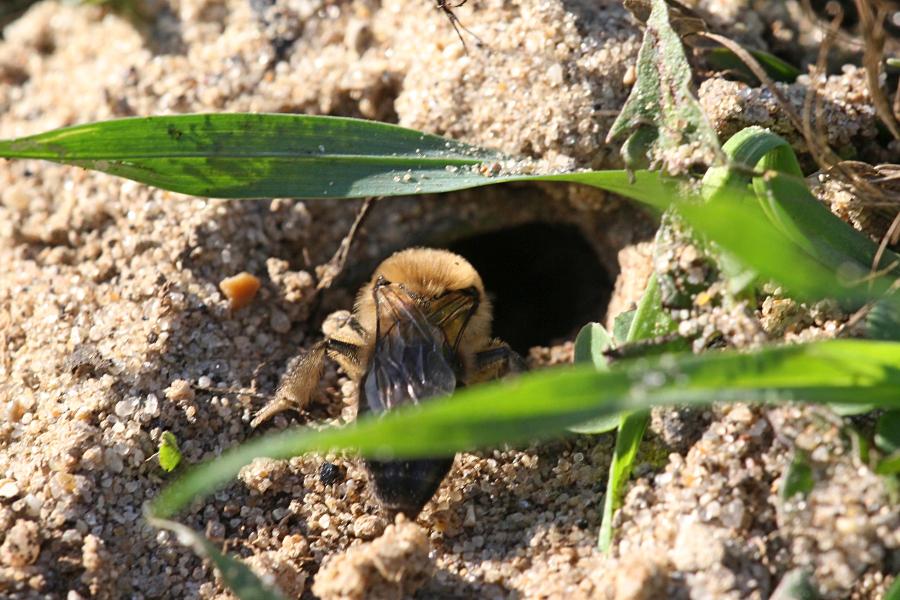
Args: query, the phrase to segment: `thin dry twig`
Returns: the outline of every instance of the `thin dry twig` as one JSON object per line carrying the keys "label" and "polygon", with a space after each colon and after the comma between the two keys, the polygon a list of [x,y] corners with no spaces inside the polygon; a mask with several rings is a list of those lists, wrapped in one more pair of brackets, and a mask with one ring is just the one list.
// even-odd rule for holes
{"label": "thin dry twig", "polygon": [[376,199],[372,197],[364,199],[357,214],[355,219],[348,232],[342,240],[338,249],[331,259],[326,263],[316,268],[317,276],[320,278],[316,288],[317,291],[328,289],[343,270],[353,241],[359,229],[367,217],[373,204]]}
{"label": "thin dry twig", "polygon": [[[816,12],[809,0],[802,0],[800,6],[802,11],[814,28],[827,31],[827,26],[823,25],[822,20]],[[856,37],[851,35],[843,30],[839,30],[836,37],[837,41],[849,48],[857,50],[863,48],[863,43]],[[836,7],[840,10],[841,8],[839,3],[828,3],[825,8],[830,9]]]}
{"label": "thin dry twig", "polygon": [[883,24],[887,14],[887,7],[881,2],[877,3],[877,11],[873,11],[871,0],[855,0],[864,41],[863,64],[867,77],[867,86],[877,114],[884,124],[890,131],[894,138],[900,140],[900,126],[892,110],[890,102],[879,84],[886,36]]}
{"label": "thin dry twig", "polygon": [[[827,30],[819,51],[816,64],[813,71],[810,75],[810,83],[804,99],[803,114],[803,134],[809,147],[810,152],[820,169],[824,169],[831,165],[839,163],[839,159],[831,149],[827,142],[827,135],[824,130],[823,102],[819,90],[819,78],[827,73],[827,57],[844,17],[842,8],[838,5],[837,12]],[[813,128],[813,114],[815,114],[816,129]]]}
{"label": "thin dry twig", "polygon": [[[735,54],[772,93],[779,105],[788,117],[795,129],[805,137],[803,121],[793,106],[755,58],[739,44],[724,36],[708,32],[700,32],[696,35],[715,41]],[[807,139],[807,144],[811,145],[811,140]]]}
{"label": "thin dry twig", "polygon": [[[804,137],[809,147],[810,153],[821,170],[835,169],[843,179],[855,187],[861,196],[883,197],[881,190],[857,174],[851,169],[846,169],[840,158],[830,147],[827,142],[827,135],[825,131],[824,104],[822,96],[819,92],[819,77],[827,73],[827,59],[840,30],[844,15],[843,9],[836,3],[834,16],[827,29],[819,51],[816,64],[810,76],[810,83],[804,100],[803,113]],[[815,121],[815,130],[812,126]]]}
{"label": "thin dry twig", "polygon": [[900,212],[899,210],[884,236],[882,237],[872,263],[872,271],[874,271],[880,263],[882,257],[886,251],[889,244],[896,244],[900,236]]}
{"label": "thin dry twig", "polygon": [[[846,332],[850,332],[857,324],[869,314],[876,304],[878,300],[872,300],[858,310],[843,324],[838,333],[838,337]],[[896,279],[884,294],[883,297],[885,297],[900,289],[900,279]]]}

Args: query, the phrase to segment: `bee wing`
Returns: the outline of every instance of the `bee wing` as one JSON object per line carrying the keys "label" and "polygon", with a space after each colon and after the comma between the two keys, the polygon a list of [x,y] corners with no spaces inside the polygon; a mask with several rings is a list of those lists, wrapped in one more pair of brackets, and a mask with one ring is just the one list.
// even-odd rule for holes
{"label": "bee wing", "polygon": [[[404,404],[416,404],[431,397],[449,395],[454,391],[457,381],[450,349],[442,331],[427,319],[410,295],[393,285],[377,286],[374,291],[379,323],[386,321],[390,324],[386,331],[379,331],[376,339],[374,352],[361,389],[360,412],[371,411],[377,413],[382,413]],[[382,321],[382,315],[391,317]]]}
{"label": "bee wing", "polygon": [[476,288],[470,287],[465,289],[449,291],[437,298],[430,304],[427,316],[430,322],[442,329],[448,342],[454,350],[458,348],[463,334],[472,316],[479,307],[479,294]]}

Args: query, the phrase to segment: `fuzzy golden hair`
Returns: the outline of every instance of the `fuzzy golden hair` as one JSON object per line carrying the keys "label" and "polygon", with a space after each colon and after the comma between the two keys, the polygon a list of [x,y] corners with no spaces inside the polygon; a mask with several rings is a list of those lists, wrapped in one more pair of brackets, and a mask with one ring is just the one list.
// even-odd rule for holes
{"label": "fuzzy golden hair", "polygon": [[411,248],[397,252],[383,261],[375,271],[371,280],[358,293],[354,312],[361,326],[369,333],[367,343],[367,356],[374,345],[374,336],[376,313],[373,295],[373,285],[382,276],[389,282],[403,284],[408,290],[427,299],[435,298],[445,292],[473,287],[478,291],[479,305],[466,327],[459,345],[461,356],[466,364],[470,364],[474,353],[489,343],[492,312],[490,302],[485,293],[481,278],[472,265],[464,258],[447,250],[424,248]]}

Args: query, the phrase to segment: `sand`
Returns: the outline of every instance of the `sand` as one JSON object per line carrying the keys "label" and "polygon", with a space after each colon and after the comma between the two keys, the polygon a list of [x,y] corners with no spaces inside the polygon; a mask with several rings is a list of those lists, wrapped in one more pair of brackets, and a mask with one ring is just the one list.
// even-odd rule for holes
{"label": "sand", "polygon": [[[248,423],[262,400],[192,387],[232,387],[270,395],[290,359],[319,339],[325,316],[351,307],[354,290],[379,260],[399,248],[419,244],[446,245],[479,234],[536,222],[568,226],[594,251],[614,313],[633,305],[648,274],[652,220],[623,200],[569,186],[514,186],[435,197],[390,199],[378,202],[352,249],[348,269],[331,290],[316,297],[316,267],[328,261],[352,222],[359,203],[278,199],[233,202],[185,197],[95,173],[31,161],[0,162],[0,595],[7,598],[227,598],[212,569],[174,539],[143,522],[142,505],[172,479],[153,458],[163,430],[176,434],[186,465],[208,459],[254,435]],[[613,436],[579,436],[556,442],[459,455],[448,480],[415,523],[387,524],[368,490],[366,473],[352,456],[305,456],[286,461],[257,460],[232,484],[180,515],[180,520],[228,549],[293,597],[359,597],[359,578],[373,586],[369,597],[472,598],[767,598],[790,568],[810,569],[827,598],[879,598],[898,564],[900,517],[881,480],[857,462],[829,412],[808,408],[755,409],[736,405],[701,411],[658,411],[619,521],[620,534],[609,558],[595,550]],[[616,1],[469,2],[457,14],[489,47],[465,52],[445,18],[429,2],[277,0],[148,0],[141,5],[148,21],[137,24],[96,7],[41,1],[8,27],[0,44],[0,137],[7,138],[105,118],[198,111],[278,111],[359,116],[391,121],[544,161],[555,168],[616,166],[618,149],[602,144],[610,122],[628,94],[629,70],[640,42],[640,28]],[[739,346],[787,336],[829,337],[846,316],[772,296],[768,304],[692,312],[687,324]],[[713,120],[722,133],[745,122],[752,109],[783,126],[766,93],[717,78],[701,86],[701,99],[720,110]],[[873,119],[866,94],[847,95],[829,107],[834,143],[864,150],[874,144]],[[355,414],[355,386],[329,365],[310,413],[316,426],[339,426]],[[814,459],[817,487],[805,501],[783,503],[778,485],[796,446]],[[572,332],[544,340],[528,357],[533,368],[570,361]],[[261,287],[246,307],[232,307],[219,282],[244,271],[260,279]],[[742,35],[762,41],[763,20],[721,18],[746,24]],[[857,86],[862,76],[851,70],[831,82],[836,90]],[[266,428],[279,429],[300,421],[287,412]],[[806,315],[788,328],[782,316]]]}

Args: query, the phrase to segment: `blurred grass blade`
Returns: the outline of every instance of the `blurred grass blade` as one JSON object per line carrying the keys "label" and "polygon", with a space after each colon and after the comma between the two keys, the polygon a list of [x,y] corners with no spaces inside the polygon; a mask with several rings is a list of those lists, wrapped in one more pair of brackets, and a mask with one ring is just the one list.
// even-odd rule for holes
{"label": "blurred grass blade", "polygon": [[822,600],[813,582],[811,573],[801,568],[797,568],[786,573],[779,583],[769,600]]}
{"label": "blurred grass blade", "polygon": [[[611,547],[614,532],[612,523],[616,512],[621,505],[626,485],[633,469],[634,461],[649,420],[649,414],[645,411],[619,415],[618,430],[614,452],[610,465],[604,501],[600,531],[598,537],[598,546],[604,553]],[[658,276],[653,272],[636,310],[624,342],[629,344],[667,334],[673,329],[674,324],[662,307]],[[664,228],[668,220],[663,218]],[[657,234],[658,240],[662,232]]]}
{"label": "blurred grass blade", "polygon": [[[728,166],[710,168],[704,177],[703,193],[709,203],[719,202],[734,203],[744,186],[752,186],[759,206],[765,216],[787,239],[831,271],[855,266],[858,278],[866,274],[878,248],[873,242],[830,212],[808,189],[794,151],[783,138],[760,127],[749,127],[732,136],[723,147],[731,162]],[[881,264],[886,265],[895,256],[889,254]]]}
{"label": "blurred grass blade", "polygon": [[900,474],[900,450],[880,460],[875,467],[875,473],[884,476],[888,476]]}
{"label": "blurred grass blade", "polygon": [[[609,364],[605,352],[615,344],[612,337],[600,323],[589,323],[580,330],[574,342],[574,364],[591,364],[599,371],[609,371]],[[569,428],[572,432],[584,434],[600,434],[614,430],[618,427],[619,419],[618,415],[609,415],[578,424]]]}
{"label": "blurred grass blade", "polygon": [[889,589],[884,597],[884,600],[900,600],[900,574],[896,574],[893,582]]}
{"label": "blurred grass blade", "polygon": [[[747,50],[756,59],[765,71],[775,82],[793,83],[801,73],[799,69],[777,57],[766,52],[755,50]],[[706,53],[706,57],[710,64],[718,69],[738,71],[745,76],[757,81],[752,72],[731,50],[723,47],[710,48]]]}
{"label": "blurred grass blade", "polygon": [[601,324],[593,322],[587,324],[579,331],[574,343],[574,360],[576,364],[586,363],[593,364],[596,369],[603,371],[609,370],[608,361],[604,353],[614,345],[613,338]]}
{"label": "blurred grass blade", "polygon": [[[811,193],[805,181],[797,158],[793,150],[783,139],[783,144],[775,148],[756,163],[756,168],[766,174],[753,178],[753,186],[759,200],[770,211],[773,222],[781,226],[790,239],[802,246],[807,246],[811,254],[820,258],[824,264],[839,265],[854,260],[866,269],[871,266],[877,250],[876,244],[835,215]],[[887,266],[888,258],[881,265]]]}
{"label": "blurred grass blade", "polygon": [[239,198],[285,197],[354,197],[456,190],[491,182],[477,170],[481,163],[502,158],[496,153],[393,125],[348,118],[277,114],[197,114],[121,119],[71,127],[0,143],[0,156],[7,158],[37,158],[98,170],[170,190],[199,196]]}
{"label": "blurred grass blade", "polygon": [[900,408],[900,343],[836,340],[827,342],[768,348],[744,354],[729,352],[664,356],[623,362],[605,374],[588,365],[546,370],[506,381],[474,387],[445,400],[398,411],[380,420],[365,418],[346,428],[317,431],[301,429],[259,438],[228,451],[214,461],[193,468],[173,484],[164,489],[152,505],[153,516],[168,517],[195,498],[231,480],[242,467],[258,456],[282,459],[312,451],[324,452],[337,448],[352,448],[370,456],[385,458],[404,456],[432,456],[505,443],[529,442],[547,438],[594,417],[648,409],[654,405],[693,404],[734,401],[759,402],[795,401],[818,402],[879,403],[886,408]]}
{"label": "blurred grass blade", "polygon": [[637,310],[635,309],[620,313],[614,318],[613,333],[614,341],[618,344],[624,343],[626,339]]}
{"label": "blurred grass blade", "polygon": [[220,552],[217,547],[202,535],[179,523],[151,516],[147,516],[149,523],[158,528],[169,530],[176,534],[180,542],[189,547],[198,555],[209,559],[221,575],[223,581],[239,600],[283,600],[282,596],[269,589],[244,563]]}
{"label": "blurred grass blade", "polygon": [[645,290],[638,305],[626,336],[625,343],[632,343],[666,335],[672,331],[675,324],[662,307],[660,290],[657,276],[654,272],[650,277]]}
{"label": "blurred grass blade", "polygon": [[616,512],[622,505],[625,487],[633,469],[634,461],[649,420],[649,415],[645,410],[634,413],[629,413],[621,417],[619,424],[614,453],[610,466],[607,486],[604,499],[601,526],[598,538],[598,547],[603,552],[607,552],[611,547],[614,533],[613,526],[613,520]]}
{"label": "blurred grass blade", "polygon": [[805,497],[812,491],[815,483],[814,475],[812,467],[809,462],[808,457],[802,450],[796,449],[792,460],[783,476],[781,484],[780,495],[783,502],[792,499],[795,495],[800,494]]}
{"label": "blurred grass blade", "polygon": [[[801,243],[785,234],[762,209],[761,202],[751,185],[747,167],[740,167],[741,161],[764,155],[780,143],[777,136],[746,137],[732,157],[734,166],[710,168],[699,190],[649,171],[636,171],[633,185],[618,171],[588,172],[538,177],[542,180],[562,180],[594,186],[665,210],[672,205],[693,229],[718,245],[730,258],[761,277],[779,284],[798,299],[815,301],[825,298],[840,299],[853,308],[884,294],[892,282],[884,276],[863,283],[868,268],[854,258],[867,255],[871,243],[836,217],[827,217],[828,227],[816,230],[818,219],[803,221],[802,230],[815,237],[817,245],[836,244],[841,253],[811,254],[811,244]],[[801,206],[791,211],[804,220]],[[884,260],[896,260],[896,255],[892,254]]]}
{"label": "blurred grass blade", "polygon": [[866,337],[872,339],[900,341],[900,291],[895,289],[876,302],[865,319]]}
{"label": "blurred grass blade", "polygon": [[882,451],[888,454],[893,453],[900,452],[900,411],[887,411],[879,417],[876,426],[875,436],[874,440],[877,447]]}

